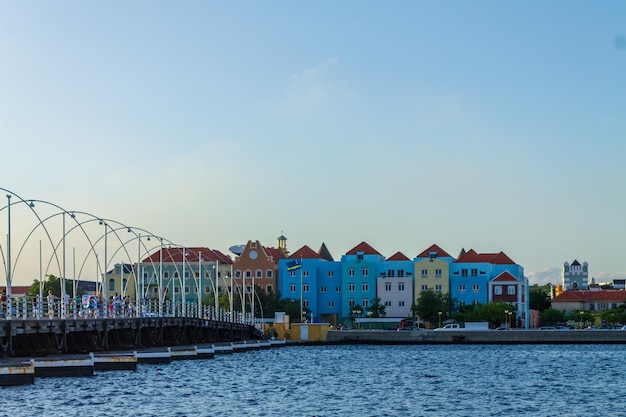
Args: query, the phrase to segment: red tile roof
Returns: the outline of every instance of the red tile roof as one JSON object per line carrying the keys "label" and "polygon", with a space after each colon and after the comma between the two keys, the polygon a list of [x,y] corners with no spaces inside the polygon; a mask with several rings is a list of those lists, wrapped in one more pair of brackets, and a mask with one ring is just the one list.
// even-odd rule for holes
{"label": "red tile roof", "polygon": [[398,251],[393,255],[389,258],[385,260],[389,261],[410,261],[410,259],[402,253]]}
{"label": "red tile roof", "polygon": [[456,261],[458,263],[480,263],[503,264],[515,264],[515,262],[508,257],[504,252],[494,253],[486,253],[480,254],[476,252],[472,249],[462,254]]}
{"label": "red tile roof", "polygon": [[622,290],[601,290],[597,291],[581,290],[567,290],[555,297],[552,301],[554,302],[583,301],[611,301],[622,302],[626,301],[626,291]]}
{"label": "red tile roof", "polygon": [[305,259],[323,259],[320,255],[309,247],[309,246],[306,245],[301,248],[289,256],[290,259],[300,258]]}
{"label": "red tile roof", "polygon": [[491,281],[494,281],[505,282],[518,281],[518,279],[507,271],[504,272],[500,274]]}
{"label": "red tile roof", "polygon": [[[189,248],[184,248],[187,262],[198,262],[201,256],[202,261],[213,262],[217,261],[226,264],[231,264],[232,260],[221,252],[204,247],[187,247]],[[178,263],[182,263],[183,255],[183,248],[177,247],[176,248],[164,247],[163,249],[163,262]],[[142,260],[143,263],[147,263],[151,262],[156,263],[160,261],[160,249],[158,249],[148,257]]]}
{"label": "red tile roof", "polygon": [[448,253],[435,244],[433,244],[427,249],[418,255],[416,256],[421,258],[424,257],[424,258],[429,257],[430,252],[437,252],[437,256],[440,257],[451,257]]}
{"label": "red tile roof", "polygon": [[[11,292],[12,296],[14,296],[23,295],[27,293],[30,287],[31,286],[19,286],[11,285]],[[2,291],[6,293],[6,286],[0,286],[0,291]]]}
{"label": "red tile roof", "polygon": [[379,255],[382,255],[367,243],[366,242],[362,242],[346,253],[348,255],[354,255],[358,253],[359,252],[366,254],[370,255],[374,254]]}
{"label": "red tile roof", "polygon": [[277,248],[271,247],[263,247],[267,255],[272,257],[274,262],[277,263],[279,259],[281,259],[285,258],[285,255],[283,251]]}

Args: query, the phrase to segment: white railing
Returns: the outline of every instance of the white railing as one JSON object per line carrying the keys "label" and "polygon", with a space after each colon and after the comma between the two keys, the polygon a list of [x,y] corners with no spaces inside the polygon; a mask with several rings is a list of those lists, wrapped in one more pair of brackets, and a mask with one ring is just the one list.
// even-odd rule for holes
{"label": "white railing", "polygon": [[159,311],[163,312],[163,317],[179,317],[202,318],[207,320],[248,324],[253,325],[257,324],[251,314],[234,311],[231,318],[230,310],[203,305],[200,312],[196,302],[187,302],[184,306],[179,303],[174,304],[169,300],[165,302],[160,310],[158,300],[147,299],[137,305],[134,300],[110,300],[105,304],[101,298],[91,297],[90,301],[84,302],[82,298],[68,298],[64,304],[58,297],[49,301],[44,299],[42,303],[39,297],[25,297],[13,297],[9,300],[0,302],[0,319],[44,319],[67,318],[123,318],[160,317]]}

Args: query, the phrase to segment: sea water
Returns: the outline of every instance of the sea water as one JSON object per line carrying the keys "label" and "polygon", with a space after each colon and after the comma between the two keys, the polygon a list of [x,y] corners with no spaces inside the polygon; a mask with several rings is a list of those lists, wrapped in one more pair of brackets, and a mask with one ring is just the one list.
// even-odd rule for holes
{"label": "sea water", "polygon": [[98,372],[92,377],[70,378],[37,378],[34,385],[2,388],[0,416],[78,416],[82,417],[171,416],[444,416],[626,416],[626,394],[624,388],[626,365],[623,345],[342,345],[338,346],[291,346],[223,355],[216,355],[215,359],[178,361],[165,365],[139,364],[136,371],[114,371]]}

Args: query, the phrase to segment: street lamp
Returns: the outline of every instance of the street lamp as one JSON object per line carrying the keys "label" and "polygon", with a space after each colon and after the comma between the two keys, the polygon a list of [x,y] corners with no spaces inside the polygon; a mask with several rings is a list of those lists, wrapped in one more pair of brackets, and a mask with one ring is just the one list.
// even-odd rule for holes
{"label": "street lamp", "polygon": [[582,331],[583,327],[583,316],[584,312],[582,310],[578,313],[580,313],[580,328]]}
{"label": "street lamp", "polygon": [[370,331],[372,330],[372,318],[373,312],[368,310],[367,315],[369,319]]}
{"label": "street lamp", "polygon": [[441,326],[442,312],[440,311],[438,311],[439,324],[439,328],[441,328]]}
{"label": "street lamp", "polygon": [[509,321],[508,323],[509,317],[509,310],[504,310],[505,316],[505,328],[508,329],[509,325]]}

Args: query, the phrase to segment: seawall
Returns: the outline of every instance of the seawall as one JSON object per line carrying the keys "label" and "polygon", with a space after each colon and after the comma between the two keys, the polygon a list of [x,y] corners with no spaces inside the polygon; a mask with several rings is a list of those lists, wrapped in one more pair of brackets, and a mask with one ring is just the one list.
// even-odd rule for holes
{"label": "seawall", "polygon": [[326,342],[339,344],[344,343],[383,344],[626,344],[626,331],[616,330],[522,330],[500,331],[469,331],[465,330],[451,331],[434,331],[430,330],[400,331],[334,330],[327,333]]}

